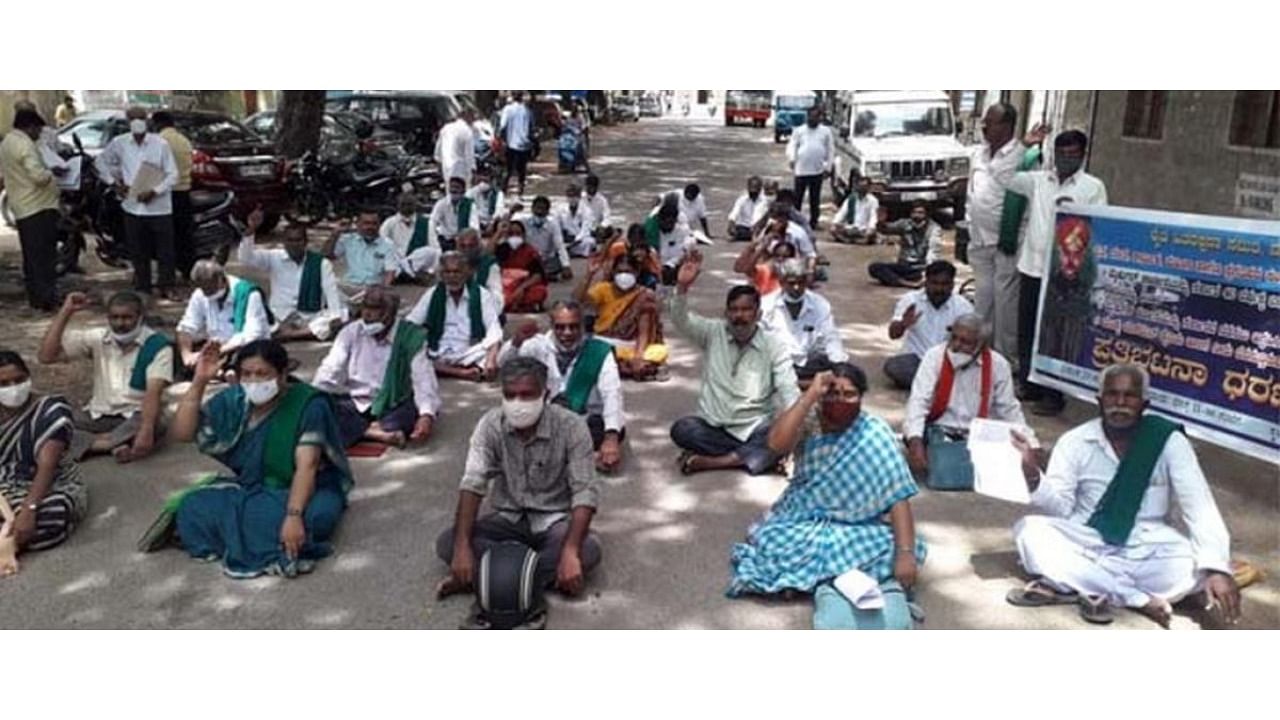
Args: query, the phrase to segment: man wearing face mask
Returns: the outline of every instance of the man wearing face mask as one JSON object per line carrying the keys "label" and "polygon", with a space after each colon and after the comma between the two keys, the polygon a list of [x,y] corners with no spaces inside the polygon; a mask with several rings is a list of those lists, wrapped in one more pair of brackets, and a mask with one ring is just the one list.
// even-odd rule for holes
{"label": "man wearing face mask", "polygon": [[494,304],[495,312],[501,316],[503,309],[503,290],[501,269],[496,256],[488,250],[479,233],[468,229],[459,234],[457,238],[457,251],[464,256],[472,270],[470,280],[470,286],[488,290]]}
{"label": "man wearing face mask", "polygon": [[432,433],[440,406],[437,377],[432,362],[424,350],[426,335],[421,328],[406,321],[396,321],[400,298],[387,288],[375,287],[368,290],[362,300],[359,319],[343,328],[314,376],[315,386],[335,396],[335,408],[344,445],[348,447],[364,440],[403,447],[407,442],[425,443]]}
{"label": "man wearing face mask", "polygon": [[830,303],[822,296],[808,288],[809,280],[808,269],[803,261],[794,258],[781,263],[782,292],[765,300],[762,323],[789,351],[802,390],[818,372],[830,369],[832,363],[844,362],[849,358],[842,346],[840,336],[833,319]]}
{"label": "man wearing face mask", "polygon": [[174,380],[174,350],[169,339],[147,326],[143,319],[144,305],[140,295],[123,290],[113,295],[105,308],[109,327],[66,331],[73,315],[90,307],[85,293],[70,293],[42,340],[38,356],[41,364],[58,364],[79,359],[90,359],[93,364],[93,385],[91,399],[84,409],[72,412],[76,428],[70,455],[78,460],[90,454],[113,454],[117,462],[126,463],[150,455],[163,433],[162,412],[163,393]]}
{"label": "man wearing face mask", "polygon": [[331,262],[318,253],[307,249],[307,230],[305,226],[292,224],[284,229],[284,248],[260,249],[255,245],[255,232],[262,222],[261,207],[249,214],[247,232],[238,249],[238,260],[245,265],[265,272],[269,275],[270,294],[268,306],[276,321],[271,337],[282,342],[297,340],[329,340],[346,319],[347,311]]}
{"label": "man wearing face mask", "polygon": [[564,242],[563,232],[557,219],[550,216],[550,202],[548,197],[539,195],[532,202],[532,214],[521,218],[525,227],[525,241],[538,251],[548,280],[553,281],[557,279],[567,280],[572,278],[569,255]]}
{"label": "man wearing face mask", "polygon": [[1023,399],[1040,401],[1031,410],[1038,415],[1057,415],[1066,407],[1061,392],[1032,384],[1028,381],[1042,281],[1055,233],[1056,212],[1060,204],[1107,205],[1107,191],[1102,181],[1082,170],[1088,143],[1088,137],[1077,129],[1059,133],[1054,142],[1054,169],[1015,173],[1009,182],[1008,191],[1028,198],[1026,234],[1018,255],[1019,289],[1018,332],[1019,368],[1018,373]]}
{"label": "man wearing face mask", "polygon": [[448,183],[448,194],[436,202],[429,219],[428,235],[435,240],[440,249],[446,251],[455,249],[455,239],[458,233],[465,229],[480,230],[479,216],[474,207],[475,202],[466,195],[467,181],[460,177],[451,177]]}
{"label": "man wearing face mask", "polygon": [[456,251],[445,253],[441,259],[441,283],[426,291],[405,319],[425,328],[429,356],[434,360],[437,373],[445,377],[477,381],[491,380],[496,376],[497,358],[502,340],[502,328],[495,310],[495,301],[486,289],[470,284],[470,268],[465,257]]}
{"label": "man wearing face mask", "polygon": [[474,184],[467,192],[467,196],[474,203],[473,207],[476,214],[481,233],[487,235],[492,231],[495,223],[504,212],[506,203],[506,199],[502,190],[493,185],[491,172],[486,165],[475,169]]}
{"label": "man wearing face mask", "polygon": [[780,190],[779,182],[777,180],[770,179],[763,181],[762,200],[755,208],[752,219],[753,233],[758,233],[761,221],[767,218],[773,203],[777,201]]}
{"label": "man wearing face mask", "polygon": [[173,290],[176,264],[172,200],[171,193],[178,181],[178,171],[171,148],[163,138],[148,131],[145,108],[133,107],[127,110],[130,132],[113,139],[94,162],[102,182],[115,186],[124,214],[124,231],[129,244],[135,291],[152,293],[152,260],[158,263],[157,283],[162,297],[172,300],[179,299]]}
{"label": "man wearing face mask", "polygon": [[591,229],[598,237],[603,229],[611,227],[614,222],[608,200],[600,191],[600,178],[593,174],[588,174],[585,179],[585,194],[583,201],[591,214]]}
{"label": "man wearing face mask", "polygon": [[[1191,444],[1178,425],[1148,412],[1149,377],[1144,367],[1117,363],[1104,369],[1099,380],[1100,417],[1067,432],[1059,439],[1045,468],[1042,454],[1017,435],[1012,440],[1023,456],[1022,466],[1033,507],[1042,513],[1024,517],[1014,526],[1014,539],[1021,564],[1034,579],[1023,588],[1008,593],[1009,603],[1027,607],[1076,603],[1084,621],[1101,624],[1112,622],[1112,607],[1129,607],[1168,627],[1173,603],[1190,596],[1196,611],[1218,611],[1211,621],[1233,623],[1240,618],[1240,593],[1230,563],[1228,532]],[[1180,522],[1175,528],[1169,511],[1176,505]]]}
{"label": "man wearing face mask", "polygon": [[248,280],[227,274],[222,266],[211,260],[200,260],[192,269],[192,282],[196,287],[177,326],[177,342],[183,366],[189,371],[194,368],[199,358],[200,347],[210,341],[219,343],[223,356],[229,356],[241,347],[253,341],[270,337],[272,322],[261,289]]}
{"label": "man wearing face mask", "polygon": [[810,203],[809,227],[817,229],[820,216],[822,181],[831,170],[834,160],[834,137],[830,127],[821,123],[823,113],[820,107],[815,106],[808,109],[806,125],[795,129],[792,133],[786,152],[788,161],[795,175],[795,193],[797,197],[797,209],[802,206],[807,191]]}
{"label": "man wearing face mask", "polygon": [[734,271],[747,277],[752,284],[766,301],[772,301],[781,289],[781,266],[784,262],[797,256],[796,246],[787,236],[783,225],[775,223],[765,227],[755,242],[743,249],[735,261]]}
{"label": "man wearing face mask", "polygon": [[586,335],[581,306],[571,301],[555,303],[548,314],[553,329],[540,335],[536,321],[530,320],[520,327],[511,341],[506,342],[499,356],[500,364],[516,356],[537,359],[546,366],[548,374],[548,390],[553,402],[563,405],[586,419],[596,454],[597,469],[603,472],[613,472],[621,463],[621,443],[625,436],[625,428],[621,377],[612,344]]}
{"label": "man wearing face mask", "polygon": [[[517,540],[538,552],[534,581],[572,596],[582,593],[585,577],[601,560],[601,546],[589,529],[599,501],[591,437],[585,421],[571,410],[547,402],[547,368],[541,361],[520,356],[504,363],[499,376],[504,402],[483,416],[472,435],[460,490],[454,525],[443,532],[436,541],[436,556],[449,565],[450,573],[436,589],[439,597],[471,589],[480,559],[488,548],[499,542]],[[478,518],[481,503],[487,496],[492,513]]]}
{"label": "man wearing face mask", "polygon": [[429,231],[430,221],[428,216],[418,211],[418,201],[415,194],[407,192],[401,194],[397,201],[397,213],[384,221],[379,230],[379,236],[390,241],[394,248],[399,269],[397,280],[408,282],[425,279],[437,271],[441,249],[436,239]]}
{"label": "man wearing face mask", "polygon": [[392,242],[379,234],[379,217],[375,211],[366,211],[359,214],[354,231],[349,220],[342,221],[332,232],[320,253],[331,260],[344,259],[346,266],[345,274],[340,283],[340,287],[354,302],[358,302],[361,295],[367,287],[378,285],[392,285],[400,269],[397,252]]}
{"label": "man wearing face mask", "polygon": [[581,201],[581,189],[575,184],[570,184],[566,190],[565,201],[556,208],[555,216],[562,232],[563,242],[572,257],[587,257],[595,252],[595,239],[593,233],[591,210]]}
{"label": "man wearing face mask", "polygon": [[795,470],[784,494],[749,532],[747,542],[735,545],[731,554],[732,577],[728,595],[813,592],[818,585],[850,572],[859,572],[878,584],[894,580],[908,592],[915,584],[919,565],[925,560],[926,546],[916,535],[909,499],[919,491],[899,453],[897,439],[887,422],[862,411],[861,403],[868,384],[862,369],[848,363],[836,363],[831,370],[817,374],[808,390],[780,414],[767,435],[769,449],[780,456],[795,452]]}
{"label": "man wearing face mask", "polygon": [[870,179],[864,176],[859,176],[856,181],[854,190],[840,207],[831,226],[832,237],[838,242],[853,244],[873,244],[877,243],[876,228],[878,221],[879,200],[870,191]]}
{"label": "man wearing face mask", "polygon": [[765,200],[762,194],[762,180],[757,176],[751,176],[747,182],[747,191],[737,199],[729,214],[727,232],[730,240],[743,242],[752,240],[752,227],[755,221],[756,210]]}
{"label": "man wearing face mask", "polygon": [[22,252],[23,276],[28,302],[32,308],[48,312],[56,310],[56,253],[60,200],[60,192],[54,176],[65,173],[65,169],[49,170],[43,163],[36,143],[47,124],[34,110],[20,109],[15,114],[13,131],[8,133],[0,144],[0,177],[4,178],[8,201],[15,218]]}
{"label": "man wearing face mask", "polygon": [[989,418],[1025,426],[1026,422],[1015,394],[1011,369],[1007,360],[988,346],[982,318],[975,313],[969,313],[955,320],[950,329],[950,339],[926,352],[916,373],[907,405],[904,434],[907,440],[908,461],[913,470],[923,477],[930,471],[927,447],[931,437],[955,439],[966,435],[973,418]]}
{"label": "man wearing face mask", "polygon": [[705,352],[697,415],[678,419],[670,431],[673,442],[683,450],[680,459],[681,471],[686,474],[712,470],[743,469],[754,476],[775,470],[781,456],[771,450],[766,442],[774,405],[790,406],[799,396],[793,365],[788,350],[760,327],[761,297],[752,286],[734,286],[728,293],[724,320],[711,319],[688,311],[687,292],[700,273],[702,257],[696,251],[681,267],[670,313],[677,327]]}
{"label": "man wearing face mask", "polygon": [[910,389],[922,358],[930,349],[947,340],[949,329],[958,317],[974,312],[973,306],[963,297],[954,293],[956,267],[948,261],[938,259],[925,268],[925,288],[904,294],[896,304],[888,332],[889,338],[893,340],[904,338],[900,353],[885,361],[884,372],[898,389]]}
{"label": "man wearing face mask", "polygon": [[873,279],[887,286],[915,288],[921,287],[925,266],[938,259],[941,248],[941,227],[929,217],[929,205],[923,201],[916,201],[912,206],[909,218],[890,223],[879,223],[877,230],[880,234],[898,236],[899,250],[897,262],[874,262],[869,264],[868,273]]}

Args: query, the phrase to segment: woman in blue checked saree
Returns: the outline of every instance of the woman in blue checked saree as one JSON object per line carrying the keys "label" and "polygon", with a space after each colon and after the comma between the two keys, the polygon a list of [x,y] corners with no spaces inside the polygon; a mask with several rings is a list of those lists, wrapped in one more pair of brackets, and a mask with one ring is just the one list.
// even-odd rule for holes
{"label": "woman in blue checked saree", "polygon": [[0,521],[7,538],[13,538],[13,547],[18,553],[48,549],[65,541],[87,510],[88,496],[78,465],[68,456],[67,449],[73,435],[72,408],[61,396],[32,394],[29,369],[20,356],[10,351],[0,351],[0,491],[14,515],[11,523]]}
{"label": "woman in blue checked saree", "polygon": [[883,420],[861,413],[861,397],[867,386],[865,373],[849,363],[837,363],[830,372],[819,373],[806,393],[773,424],[767,442],[775,453],[797,452],[796,469],[784,494],[757,524],[750,529],[747,542],[735,545],[731,554],[732,580],[727,595],[784,593],[789,591],[812,592],[817,585],[856,568],[881,583],[895,577],[904,588],[911,588],[925,555],[925,544],[916,538],[908,499],[918,492],[891,428]]}
{"label": "woman in blue checked saree", "polygon": [[234,361],[239,381],[200,407],[205,387],[219,370],[218,347],[211,342],[200,355],[192,386],[180,405],[172,431],[179,440],[195,440],[200,450],[225,464],[235,476],[212,478],[184,495],[176,506],[176,531],[183,548],[195,558],[222,561],[224,573],[237,579],[269,574],[293,577],[313,570],[315,561],[332,553],[330,541],[346,505],[346,497],[352,481],[334,411],[326,395],[303,383],[287,381],[288,355],[278,341],[259,340],[242,347]]}

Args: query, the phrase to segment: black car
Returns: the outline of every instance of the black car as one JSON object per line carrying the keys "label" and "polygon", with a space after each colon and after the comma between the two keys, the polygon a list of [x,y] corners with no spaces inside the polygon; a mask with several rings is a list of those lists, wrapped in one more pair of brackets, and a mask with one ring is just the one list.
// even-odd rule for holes
{"label": "black car", "polygon": [[408,92],[380,92],[352,93],[329,98],[326,102],[326,110],[333,112],[349,111],[357,113],[371,120],[376,126],[403,136],[406,140],[405,149],[413,154],[430,156],[434,154],[436,137],[440,128],[458,117],[462,109],[451,93],[432,91],[412,91]]}
{"label": "black car", "polygon": [[[354,112],[325,112],[321,126],[320,147],[321,157],[337,161],[349,161],[358,152],[368,155],[381,154],[390,158],[397,158],[405,154],[403,138],[396,133],[377,127],[372,121]],[[245,120],[246,125],[264,137],[275,138],[277,131],[276,121],[277,111],[269,110],[254,114]]]}

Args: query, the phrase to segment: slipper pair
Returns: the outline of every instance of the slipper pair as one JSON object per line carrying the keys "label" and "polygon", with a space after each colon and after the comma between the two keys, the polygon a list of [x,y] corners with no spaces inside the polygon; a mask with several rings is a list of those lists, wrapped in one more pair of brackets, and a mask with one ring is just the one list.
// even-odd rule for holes
{"label": "slipper pair", "polygon": [[1020,607],[1042,607],[1060,605],[1078,605],[1080,617],[1088,623],[1103,625],[1110,624],[1114,618],[1110,604],[1102,597],[1095,598],[1075,593],[1063,593],[1041,580],[1032,580],[1022,588],[1012,590],[1006,595],[1006,599],[1010,604]]}

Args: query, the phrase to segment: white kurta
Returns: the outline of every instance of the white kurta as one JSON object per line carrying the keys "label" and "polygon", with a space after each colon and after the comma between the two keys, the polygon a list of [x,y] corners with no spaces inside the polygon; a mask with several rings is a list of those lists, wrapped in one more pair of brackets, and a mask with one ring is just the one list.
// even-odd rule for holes
{"label": "white kurta", "polygon": [[447,124],[440,130],[437,145],[436,158],[440,165],[442,176],[447,184],[449,179],[456,177],[463,178],[469,188],[475,165],[475,136],[471,126],[461,117]]}

